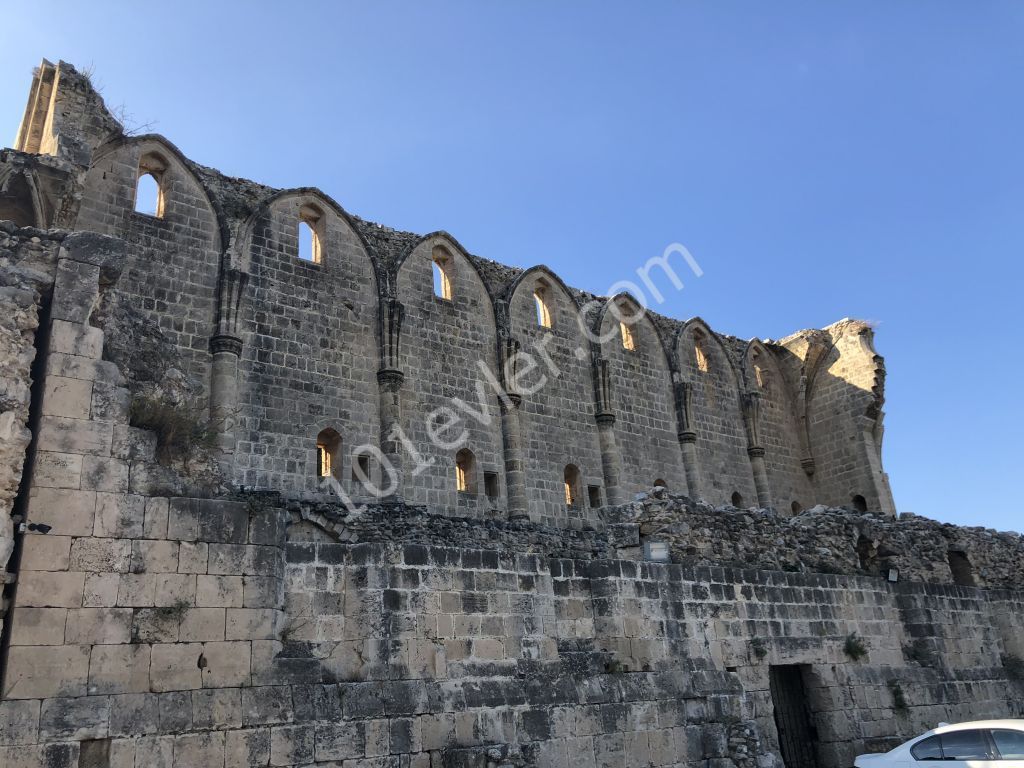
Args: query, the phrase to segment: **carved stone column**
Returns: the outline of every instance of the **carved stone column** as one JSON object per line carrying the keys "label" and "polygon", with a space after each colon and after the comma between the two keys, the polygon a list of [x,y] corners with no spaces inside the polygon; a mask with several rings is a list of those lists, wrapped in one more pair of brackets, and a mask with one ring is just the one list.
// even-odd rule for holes
{"label": "carved stone column", "polygon": [[622,457],[618,447],[614,428],[616,417],[613,411],[609,367],[607,359],[600,358],[596,359],[596,380],[597,412],[595,416],[597,424],[606,498],[609,505],[624,504],[625,500],[621,485],[621,473]]}
{"label": "carved stone column", "polygon": [[382,299],[380,332],[381,346],[381,367],[377,373],[379,393],[380,449],[385,465],[382,469],[381,487],[384,492],[382,500],[386,502],[402,501],[404,486],[402,446],[401,388],[404,381],[404,374],[399,368],[399,355],[401,328],[404,317],[404,306],[394,298]]}
{"label": "carved stone column", "polygon": [[520,419],[521,397],[515,394],[508,394],[499,398],[501,416],[504,462],[507,489],[508,513],[510,519],[529,519],[525,471]]}
{"label": "carved stone column", "polygon": [[773,500],[764,458],[765,454],[764,448],[760,446],[759,431],[760,401],[760,393],[752,392],[743,395],[742,400],[744,420],[748,439],[748,451],[759,507],[766,508],[772,506]]}
{"label": "carved stone column", "polygon": [[700,490],[699,467],[696,446],[697,435],[693,429],[692,408],[692,385],[682,380],[678,374],[673,373],[673,386],[677,418],[677,438],[680,444],[684,467],[688,496],[695,500],[700,499]]}
{"label": "carved stone column", "polygon": [[212,356],[210,398],[210,412],[212,424],[217,433],[217,443],[224,462],[228,461],[235,449],[235,430],[238,407],[238,366],[243,344],[240,338],[222,333],[211,338],[210,349]]}
{"label": "carved stone column", "polygon": [[250,275],[236,268],[227,268],[221,272],[218,285],[217,332],[210,340],[209,346],[212,357],[210,388],[210,412],[211,426],[216,430],[220,464],[226,475],[230,476],[236,441],[235,431],[239,406],[238,399],[238,369],[243,343],[238,333],[238,325],[242,298]]}

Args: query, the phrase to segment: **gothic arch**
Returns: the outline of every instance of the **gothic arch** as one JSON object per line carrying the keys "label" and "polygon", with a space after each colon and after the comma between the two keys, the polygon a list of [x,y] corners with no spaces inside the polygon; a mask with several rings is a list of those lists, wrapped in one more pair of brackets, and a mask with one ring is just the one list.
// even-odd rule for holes
{"label": "gothic arch", "polygon": [[0,168],[0,219],[11,219],[19,227],[27,227],[45,228],[46,224],[44,213],[45,207],[39,192],[34,173],[26,169],[8,168]]}

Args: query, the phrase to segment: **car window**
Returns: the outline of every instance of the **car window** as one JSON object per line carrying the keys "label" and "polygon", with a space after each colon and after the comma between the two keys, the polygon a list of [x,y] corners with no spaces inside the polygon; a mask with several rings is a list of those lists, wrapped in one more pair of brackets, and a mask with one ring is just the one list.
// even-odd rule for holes
{"label": "car window", "polygon": [[985,760],[991,758],[986,733],[981,730],[965,730],[946,733],[941,735],[941,739],[943,755],[946,760],[969,760],[980,759]]}
{"label": "car window", "polygon": [[919,761],[936,760],[943,760],[943,755],[942,750],[941,741],[939,736],[933,736],[919,742],[912,747],[911,753],[915,760]]}
{"label": "car window", "polygon": [[1024,760],[1024,732],[1019,731],[1001,730],[994,730],[991,733],[1001,758],[1005,760]]}

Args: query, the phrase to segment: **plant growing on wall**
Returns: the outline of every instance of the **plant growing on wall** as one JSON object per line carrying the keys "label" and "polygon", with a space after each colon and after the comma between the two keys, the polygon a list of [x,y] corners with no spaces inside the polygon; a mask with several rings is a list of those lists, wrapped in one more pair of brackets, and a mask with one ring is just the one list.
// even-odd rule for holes
{"label": "plant growing on wall", "polygon": [[857,661],[867,656],[868,652],[868,648],[866,642],[855,632],[852,633],[846,637],[844,644],[844,653],[853,661]]}
{"label": "plant growing on wall", "polygon": [[131,426],[151,430],[157,435],[157,460],[166,465],[187,458],[195,447],[208,450],[215,447],[216,433],[207,420],[203,410],[196,404],[174,403],[148,395],[136,395],[132,400],[129,419]]}
{"label": "plant growing on wall", "polygon": [[898,714],[906,714],[909,710],[909,705],[907,701],[901,685],[898,680],[890,679],[887,684],[893,699],[893,705],[894,711]]}

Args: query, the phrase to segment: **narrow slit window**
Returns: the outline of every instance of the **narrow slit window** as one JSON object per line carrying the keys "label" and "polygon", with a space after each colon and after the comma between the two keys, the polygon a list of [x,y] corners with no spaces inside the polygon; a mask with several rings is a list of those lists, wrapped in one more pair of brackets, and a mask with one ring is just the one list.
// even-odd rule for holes
{"label": "narrow slit window", "polygon": [[475,483],[475,458],[472,452],[467,449],[461,449],[456,456],[456,479],[457,491],[460,493],[472,494],[476,492]]}
{"label": "narrow slit window", "polygon": [[563,476],[564,480],[564,487],[565,503],[567,507],[574,508],[578,506],[580,493],[580,470],[574,465],[570,464],[565,467]]}
{"label": "narrow slit window", "polygon": [[620,322],[620,330],[623,348],[629,351],[635,351],[635,341],[632,329],[624,322]]}
{"label": "narrow slit window", "polygon": [[319,208],[312,205],[305,205],[300,209],[298,227],[298,256],[300,260],[318,264],[322,263],[322,244],[321,239],[323,224],[323,215]]}
{"label": "narrow slit window", "polygon": [[707,373],[709,370],[709,360],[701,342],[698,341],[695,345],[695,357],[698,369],[701,373]]}
{"label": "narrow slit window", "polygon": [[365,454],[358,454],[355,458],[352,468],[352,484],[365,487],[371,483],[371,472],[370,457]]}
{"label": "narrow slit window", "polygon": [[601,487],[599,486],[593,485],[588,487],[588,494],[589,506],[593,509],[597,509],[602,506],[601,497]]}
{"label": "narrow slit window", "polygon": [[552,318],[548,300],[548,292],[545,286],[539,284],[534,291],[534,295],[536,310],[537,323],[539,327],[552,329]]}
{"label": "narrow slit window", "polygon": [[340,458],[341,436],[336,430],[328,428],[323,430],[317,435],[316,444],[316,470],[318,478],[334,477],[336,479],[340,477]]}
{"label": "narrow slit window", "polygon": [[489,500],[496,501],[499,495],[498,474],[495,472],[484,472],[484,478],[485,492]]}
{"label": "narrow slit window", "polygon": [[765,383],[764,375],[762,369],[759,365],[755,364],[754,367],[754,371],[756,382],[758,388],[763,390],[765,387]]}
{"label": "narrow slit window", "polygon": [[451,272],[452,265],[451,258],[441,249],[439,248],[434,250],[433,259],[433,281],[434,293],[437,297],[448,301],[452,301],[453,295]]}

